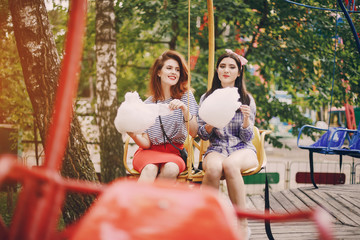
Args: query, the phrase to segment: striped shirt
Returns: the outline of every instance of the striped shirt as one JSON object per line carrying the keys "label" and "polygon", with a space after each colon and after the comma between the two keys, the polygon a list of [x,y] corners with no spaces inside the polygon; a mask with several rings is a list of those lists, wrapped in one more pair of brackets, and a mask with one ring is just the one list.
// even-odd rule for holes
{"label": "striped shirt", "polygon": [[[222,129],[214,128],[210,134],[206,131],[205,126],[206,123],[198,116],[198,122],[199,126],[198,130],[198,134],[201,139],[210,141],[210,145],[207,150],[204,156],[213,151],[218,152],[226,156],[228,156],[234,152],[241,149],[251,149],[257,152],[251,140],[253,139],[254,135],[253,131],[254,123],[256,112],[256,106],[255,101],[250,94],[250,106],[251,112],[249,118],[250,125],[246,129],[242,128],[243,119],[243,115],[240,110],[236,111],[235,115],[229,123]],[[200,107],[204,99],[205,93],[200,100]]]}
{"label": "striped shirt", "polygon": [[[182,144],[184,143],[188,135],[186,127],[184,120],[183,114],[181,109],[176,109],[172,114],[166,115],[161,117],[165,132],[168,137],[173,143],[177,143]],[[145,131],[149,136],[150,140],[153,145],[157,145],[164,144],[164,137],[160,125],[158,116],[154,125],[153,125]],[[192,92],[188,91],[182,95],[181,100],[188,107],[188,92],[189,94],[189,110],[191,115],[198,115],[198,105],[196,101]],[[154,104],[152,95],[144,101],[147,104]],[[158,101],[158,103],[169,104],[174,98],[170,98],[163,101]],[[167,139],[165,139],[165,143],[168,143]]]}

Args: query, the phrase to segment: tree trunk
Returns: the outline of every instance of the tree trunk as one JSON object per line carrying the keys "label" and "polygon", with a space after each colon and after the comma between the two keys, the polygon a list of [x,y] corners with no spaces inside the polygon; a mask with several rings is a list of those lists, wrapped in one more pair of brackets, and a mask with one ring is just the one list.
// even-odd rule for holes
{"label": "tree trunk", "polygon": [[[60,59],[56,48],[53,34],[49,22],[44,2],[44,0],[10,0],[9,3],[13,24],[14,32],[21,63],[26,86],[33,108],[37,127],[38,127],[43,145],[45,143],[53,111],[53,106],[58,85],[58,79],[60,67]],[[68,145],[64,158],[62,171],[63,176],[85,180],[97,181],[94,167],[91,161],[89,152],[87,148],[85,139],[81,132],[80,125],[75,114],[71,124]],[[78,194],[72,194],[67,197],[63,210],[63,217],[66,225],[78,219],[91,204],[94,198],[93,196],[89,196],[85,197]]]}
{"label": "tree trunk", "polygon": [[99,143],[100,141],[101,167],[101,181],[107,183],[121,176],[125,176],[125,169],[122,161],[123,151],[123,143],[121,134],[117,132],[114,124],[114,120],[116,116],[118,106],[117,97],[116,70],[116,38],[115,25],[114,0],[96,0],[96,56],[97,78],[96,86],[97,104],[97,121],[100,132]]}

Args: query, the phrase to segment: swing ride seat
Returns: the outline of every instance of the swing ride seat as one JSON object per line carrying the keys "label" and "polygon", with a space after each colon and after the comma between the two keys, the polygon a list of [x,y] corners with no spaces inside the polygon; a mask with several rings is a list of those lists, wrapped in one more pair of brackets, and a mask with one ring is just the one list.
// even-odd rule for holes
{"label": "swing ride seat", "polygon": [[[256,149],[258,162],[258,166],[244,171],[242,172],[242,176],[246,176],[255,174],[257,173],[266,166],[267,160],[265,149],[264,147],[265,143],[265,135],[269,134],[273,131],[269,130],[260,130],[256,127],[254,125],[254,137],[252,141],[252,142]],[[200,142],[198,143],[194,141],[194,145],[199,151],[199,167],[200,171],[196,173],[192,172],[191,172],[189,177],[192,182],[202,182],[203,176],[204,178],[205,171],[201,169],[202,167],[203,156],[207,149],[209,145],[209,141],[200,140]],[[222,176],[222,179],[224,179],[224,176]]]}
{"label": "swing ride seat", "polygon": [[[300,130],[298,135],[297,142],[297,146],[302,149],[305,149],[310,150],[313,152],[325,154],[334,154],[334,149],[336,149],[341,148],[344,143],[346,136],[346,132],[342,130],[347,130],[346,128],[340,127],[330,127],[329,129],[321,128],[309,125],[304,125]],[[318,140],[314,143],[310,145],[302,145],[300,144],[300,140],[302,133],[308,128],[317,131],[321,132],[323,133]]]}
{"label": "swing ride seat", "polygon": [[336,132],[341,132],[346,134],[347,135],[347,139],[349,139],[349,143],[348,147],[345,147],[333,149],[334,152],[339,155],[342,156],[344,155],[357,158],[360,158],[360,123],[359,121],[357,130],[347,129],[337,129]]}
{"label": "swing ride seat", "polygon": [[[193,149],[192,147],[188,147],[193,145],[193,139],[189,134],[185,141],[184,146],[187,151],[188,155],[187,164],[186,168],[183,172],[178,175],[177,180],[180,182],[184,182],[188,181],[189,172],[190,172],[192,168],[192,164],[194,156]],[[133,144],[131,142],[130,144],[131,137],[128,136],[124,144],[124,148],[123,163],[127,171],[130,178],[138,178],[140,175],[140,173],[128,165],[128,159],[129,145]]]}
{"label": "swing ride seat", "polygon": [[[330,127],[329,129],[321,128],[310,125],[305,125],[300,128],[297,140],[297,145],[300,149],[309,150],[309,157],[310,173],[311,181],[314,187],[317,188],[314,178],[314,174],[313,153],[333,155],[339,155],[340,168],[342,164],[342,155],[335,151],[341,149],[347,136],[346,131],[348,129],[341,127]],[[315,143],[308,145],[301,145],[300,143],[301,135],[306,131],[317,131],[323,134],[320,137]]]}

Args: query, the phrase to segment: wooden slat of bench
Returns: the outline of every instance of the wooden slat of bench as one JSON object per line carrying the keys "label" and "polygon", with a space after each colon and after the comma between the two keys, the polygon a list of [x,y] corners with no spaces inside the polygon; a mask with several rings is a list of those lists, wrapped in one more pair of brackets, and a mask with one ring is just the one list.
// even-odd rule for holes
{"label": "wooden slat of bench", "polygon": [[342,212],[335,208],[330,204],[329,205],[329,201],[331,201],[330,197],[328,196],[321,195],[322,197],[319,196],[320,194],[315,193],[315,192],[320,189],[313,189],[315,190],[311,190],[305,191],[305,194],[311,199],[319,205],[323,207],[329,213],[335,218],[339,221],[344,224],[350,225],[354,225],[354,222],[348,217],[342,213]]}
{"label": "wooden slat of bench", "polygon": [[[318,232],[316,228],[312,221],[297,221],[293,222],[271,222],[271,228],[273,235],[276,240],[281,239],[318,239]],[[250,239],[268,239],[265,232],[264,223],[260,223],[263,229],[258,228],[254,228],[254,223],[251,222],[250,226],[252,231],[252,235],[251,235]]]}
{"label": "wooden slat of bench", "polygon": [[346,206],[352,209],[354,210],[352,211],[356,211],[359,215],[360,213],[360,204],[356,203],[355,199],[346,195],[341,194],[340,197],[344,200],[342,200]]}
{"label": "wooden slat of bench", "polygon": [[298,189],[291,189],[290,191],[302,201],[306,206],[310,208],[314,208],[318,206],[317,204],[301,191]]}
{"label": "wooden slat of bench", "polygon": [[[316,190],[315,190],[311,192],[317,195],[322,199],[325,201],[326,207],[330,212],[334,212],[333,216],[334,215],[339,216],[338,213],[340,213],[347,218],[343,220],[347,220],[347,219],[351,220],[352,224],[347,224],[349,225],[355,226],[359,226],[360,220],[360,216],[359,216],[353,211],[349,209],[343,204],[339,202],[337,198],[339,194],[332,194],[334,193],[329,194],[325,192]],[[344,222],[346,225],[348,221]],[[343,217],[340,218],[343,219]]]}
{"label": "wooden slat of bench", "polygon": [[306,211],[310,209],[303,201],[296,196],[293,192],[289,190],[286,190],[281,192],[297,209],[302,211]]}
{"label": "wooden slat of bench", "polygon": [[[339,214],[343,215],[342,210],[346,213],[352,210],[353,221],[357,221],[353,215],[360,215],[360,204],[356,201],[360,199],[360,184],[355,185],[319,186],[319,190],[312,187],[308,187],[297,189],[286,190],[281,193],[287,198],[297,207],[303,210],[307,210],[309,208],[317,207],[319,201],[323,202],[328,201],[327,205],[335,205],[331,207],[321,204],[325,208],[337,209],[336,216]],[[318,231],[315,227],[314,222],[310,220],[303,220],[305,221],[282,222],[271,222],[271,227],[275,240],[290,239],[303,240],[314,239],[318,239]],[[356,226],[346,225],[332,217],[333,221],[332,230],[334,239],[360,239],[360,233],[359,220]],[[264,222],[260,220],[249,219],[249,225],[252,231],[251,239],[267,239],[265,231]],[[274,197],[279,201],[281,199],[276,196],[280,193],[273,193]],[[254,199],[259,199],[261,198],[251,196]],[[283,204],[284,208],[288,205]],[[333,200],[329,201],[330,197]]]}
{"label": "wooden slat of bench", "polygon": [[254,196],[250,196],[249,198],[253,204],[255,206],[256,210],[261,211],[263,212],[265,208],[265,205],[263,197],[260,195],[252,195]]}
{"label": "wooden slat of bench", "polygon": [[291,212],[298,211],[299,209],[295,206],[293,202],[291,202],[287,196],[287,195],[282,192],[277,192],[272,194],[275,199],[281,204],[286,211],[290,213]]}
{"label": "wooden slat of bench", "polygon": [[[276,240],[285,239],[307,240],[312,239],[318,239],[318,231],[312,221],[297,221],[295,222],[273,222],[271,225],[273,235]],[[337,225],[333,224],[332,229],[334,239],[360,239],[360,228],[356,227],[349,226],[343,225]],[[264,239],[268,239],[265,232],[264,223],[252,220],[248,222],[252,231],[251,240]]]}
{"label": "wooden slat of bench", "polygon": [[276,213],[281,213],[279,214],[286,213],[287,213],[286,209],[281,205],[273,195],[273,193],[270,193],[269,199],[270,203],[270,208]]}
{"label": "wooden slat of bench", "polygon": [[360,184],[355,184],[357,185],[352,185],[355,187],[353,189],[345,188],[344,190],[342,189],[336,189],[336,191],[327,191],[326,189],[326,192],[337,194],[342,197],[345,198],[356,207],[360,209]]}
{"label": "wooden slat of bench", "polygon": [[360,208],[354,205],[350,202],[346,200],[343,196],[339,195],[333,198],[339,203],[343,204],[341,205],[342,209],[347,209],[345,210],[351,212],[351,215],[349,215],[356,224],[358,226],[360,226]]}
{"label": "wooden slat of bench", "polygon": [[249,197],[247,197],[246,200],[246,208],[250,210],[256,211],[256,208],[252,201],[251,201]]}
{"label": "wooden slat of bench", "polygon": [[343,194],[344,193],[352,195],[357,195],[358,198],[359,196],[360,188],[360,184],[348,184],[344,185],[337,185],[329,186],[331,185],[324,186],[326,185],[320,186],[320,189],[323,191],[330,192],[339,193],[340,190]]}

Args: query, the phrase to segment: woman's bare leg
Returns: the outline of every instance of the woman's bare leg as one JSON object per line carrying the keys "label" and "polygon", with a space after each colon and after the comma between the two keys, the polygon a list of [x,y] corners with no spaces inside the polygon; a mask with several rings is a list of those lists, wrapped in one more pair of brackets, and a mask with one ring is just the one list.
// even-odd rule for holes
{"label": "woman's bare leg", "polygon": [[223,169],[222,166],[222,162],[225,157],[221,154],[217,152],[209,152],[204,159],[203,165],[205,173],[202,183],[202,186],[210,186],[216,189],[218,189],[220,184],[220,181]]}
{"label": "woman's bare leg", "polygon": [[159,175],[159,178],[165,178],[170,180],[170,179],[175,181],[179,173],[179,168],[177,164],[172,162],[167,162],[169,163],[166,163],[161,167]]}
{"label": "woman's bare leg", "polygon": [[[241,149],[243,150],[236,151],[223,161],[223,165],[225,177],[227,184],[228,191],[229,197],[231,201],[234,205],[240,209],[246,209],[246,191],[245,186],[241,172],[243,171],[257,166],[258,162],[257,157],[255,152],[249,149]],[[243,218],[238,221],[239,226],[239,230],[242,236],[246,238],[248,229],[247,226],[248,225],[247,220]]]}
{"label": "woman's bare leg", "polygon": [[158,171],[158,166],[154,164],[147,164],[142,170],[139,177],[138,182],[154,182],[155,178],[156,179]]}

